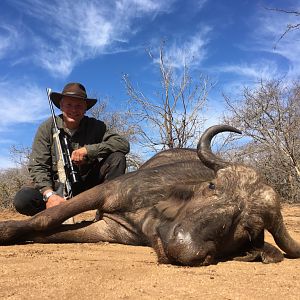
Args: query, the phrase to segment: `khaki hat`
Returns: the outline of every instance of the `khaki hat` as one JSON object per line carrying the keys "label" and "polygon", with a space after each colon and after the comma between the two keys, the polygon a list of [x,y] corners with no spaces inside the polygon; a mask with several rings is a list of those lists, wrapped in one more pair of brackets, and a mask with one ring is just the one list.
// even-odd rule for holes
{"label": "khaki hat", "polygon": [[97,100],[98,99],[95,99],[87,98],[86,90],[84,86],[82,84],[78,83],[70,83],[66,84],[62,92],[62,93],[55,92],[51,92],[50,97],[50,98],[54,104],[57,108],[60,108],[60,102],[62,98],[62,97],[66,96],[74,98],[84,99],[86,101],[87,105],[87,110],[94,106],[96,104]]}

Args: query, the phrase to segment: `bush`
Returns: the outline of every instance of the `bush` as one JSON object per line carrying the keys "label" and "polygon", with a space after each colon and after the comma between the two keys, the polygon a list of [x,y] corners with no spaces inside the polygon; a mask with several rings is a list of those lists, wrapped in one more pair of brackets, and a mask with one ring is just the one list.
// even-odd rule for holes
{"label": "bush", "polygon": [[13,199],[16,193],[16,192],[20,190],[22,186],[27,185],[30,183],[30,177],[28,172],[26,168],[22,167],[23,168],[14,168],[0,171],[0,209],[13,209]]}

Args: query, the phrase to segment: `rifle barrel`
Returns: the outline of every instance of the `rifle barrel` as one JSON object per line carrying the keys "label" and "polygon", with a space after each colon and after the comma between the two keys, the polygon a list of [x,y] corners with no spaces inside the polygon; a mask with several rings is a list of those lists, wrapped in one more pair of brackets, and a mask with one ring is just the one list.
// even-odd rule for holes
{"label": "rifle barrel", "polygon": [[53,104],[51,100],[50,96],[52,92],[50,88],[48,88],[46,89],[49,103],[50,109],[54,124],[54,127],[57,132],[58,128],[56,120],[54,111]]}

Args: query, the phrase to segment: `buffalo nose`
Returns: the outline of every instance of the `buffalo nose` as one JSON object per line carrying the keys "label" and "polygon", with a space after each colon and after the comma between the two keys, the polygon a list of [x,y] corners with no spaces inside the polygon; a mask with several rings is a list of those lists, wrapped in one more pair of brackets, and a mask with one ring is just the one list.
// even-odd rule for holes
{"label": "buffalo nose", "polygon": [[175,239],[180,243],[184,244],[188,244],[192,243],[192,238],[190,232],[186,231],[183,230],[180,226],[176,226],[174,230],[174,239]]}
{"label": "buffalo nose", "polygon": [[173,233],[170,238],[166,245],[166,253],[169,259],[175,263],[182,265],[193,265],[195,260],[199,260],[199,254],[196,250],[195,244],[189,231],[185,231],[179,224],[173,228]]}

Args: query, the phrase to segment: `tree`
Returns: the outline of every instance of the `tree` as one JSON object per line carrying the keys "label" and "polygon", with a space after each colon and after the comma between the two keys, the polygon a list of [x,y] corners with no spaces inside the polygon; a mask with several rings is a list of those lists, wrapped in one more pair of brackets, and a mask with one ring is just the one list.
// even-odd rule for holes
{"label": "tree", "polygon": [[202,76],[196,81],[193,80],[188,64],[184,63],[181,74],[177,74],[175,68],[165,52],[163,43],[159,49],[158,60],[150,50],[147,51],[150,57],[158,65],[160,78],[160,87],[156,94],[155,99],[146,96],[145,93],[134,87],[128,75],[124,75],[123,78],[129,99],[130,115],[135,125],[139,144],[148,150],[156,152],[164,149],[181,148],[191,146],[195,146],[195,141],[197,141],[204,121],[203,112],[210,87],[208,79]]}
{"label": "tree", "polygon": [[11,160],[15,163],[15,165],[21,168],[27,168],[28,163],[30,158],[31,148],[29,147],[25,147],[21,145],[17,146],[18,145],[12,145],[10,149],[10,156]]}
{"label": "tree", "polygon": [[20,190],[22,186],[30,184],[31,179],[27,167],[29,159],[30,152],[30,148],[26,147],[13,145],[10,150],[10,154],[11,160],[15,163],[16,167],[15,168],[11,168],[4,170],[0,170],[0,208],[7,208],[12,209],[13,207],[12,202],[13,204],[13,199],[18,190]]}
{"label": "tree", "polygon": [[228,97],[224,95],[230,115],[225,118],[225,122],[232,124],[242,130],[246,136],[251,137],[252,141],[248,143],[244,143],[241,148],[244,158],[253,164],[263,172],[268,180],[275,186],[282,196],[291,201],[299,201],[300,197],[300,135],[299,131],[300,125],[300,83],[294,83],[293,86],[287,86],[282,81],[276,80],[266,82],[260,82],[259,86],[252,90],[248,88],[244,89],[243,99],[237,101],[233,101]]}

